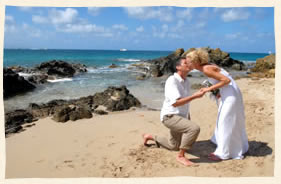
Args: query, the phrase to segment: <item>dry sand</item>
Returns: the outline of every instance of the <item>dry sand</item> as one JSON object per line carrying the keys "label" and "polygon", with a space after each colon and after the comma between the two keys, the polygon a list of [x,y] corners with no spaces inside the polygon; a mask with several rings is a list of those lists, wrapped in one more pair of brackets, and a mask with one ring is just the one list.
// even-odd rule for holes
{"label": "dry sand", "polygon": [[209,140],[213,133],[217,114],[216,104],[206,96],[191,103],[191,119],[200,125],[201,131],[197,141],[187,155],[192,161],[198,163],[194,166],[186,167],[177,163],[175,159],[177,152],[161,149],[154,146],[146,147],[142,145],[142,133],[167,134],[167,130],[159,120],[160,112],[137,109],[123,112],[118,112],[102,116],[94,116],[93,118],[64,123],[57,123],[49,118],[42,119],[28,126],[25,131],[9,136],[6,140],[7,151],[6,178],[17,178],[82,177],[150,177],[173,176],[219,176],[223,177],[234,176],[273,176],[274,170],[274,79],[260,79],[256,80],[243,78],[237,81],[243,94],[245,106],[246,124],[250,147],[248,155],[242,160],[229,160],[221,162],[212,162],[207,159],[207,154],[216,148]]}

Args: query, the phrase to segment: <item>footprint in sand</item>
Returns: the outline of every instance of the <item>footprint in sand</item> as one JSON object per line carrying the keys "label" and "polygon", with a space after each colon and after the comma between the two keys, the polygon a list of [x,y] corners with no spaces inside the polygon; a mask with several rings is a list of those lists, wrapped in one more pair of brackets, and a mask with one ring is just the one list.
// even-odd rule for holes
{"label": "footprint in sand", "polygon": [[70,165],[68,165],[66,166],[70,168],[74,168],[76,167],[72,164],[68,164]]}
{"label": "footprint in sand", "polygon": [[41,163],[45,161],[44,159],[40,160],[37,160],[36,163]]}
{"label": "footprint in sand", "polygon": [[71,160],[65,160],[64,163],[70,163],[74,161]]}
{"label": "footprint in sand", "polygon": [[106,146],[111,147],[117,143],[111,143]]}
{"label": "footprint in sand", "polygon": [[136,130],[129,131],[129,133],[138,133],[140,131],[136,129]]}

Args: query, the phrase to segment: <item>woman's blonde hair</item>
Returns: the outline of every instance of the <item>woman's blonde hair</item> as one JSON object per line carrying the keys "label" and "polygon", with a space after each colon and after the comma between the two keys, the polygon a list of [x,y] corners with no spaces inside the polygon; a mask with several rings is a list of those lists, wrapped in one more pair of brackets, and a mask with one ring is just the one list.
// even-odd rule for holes
{"label": "woman's blonde hair", "polygon": [[197,49],[196,49],[193,51],[192,51],[186,55],[187,56],[185,57],[190,59],[192,63],[197,63],[201,65],[204,65],[209,63],[209,56],[208,52],[205,49],[199,48]]}

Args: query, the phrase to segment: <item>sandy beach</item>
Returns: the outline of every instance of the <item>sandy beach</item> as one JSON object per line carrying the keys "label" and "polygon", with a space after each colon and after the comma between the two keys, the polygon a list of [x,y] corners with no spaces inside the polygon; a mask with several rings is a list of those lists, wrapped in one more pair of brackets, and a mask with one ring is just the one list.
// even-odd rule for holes
{"label": "sandy beach", "polygon": [[191,119],[201,127],[200,134],[192,149],[186,154],[196,165],[188,167],[179,164],[175,159],[177,152],[161,149],[154,146],[146,147],[142,145],[142,134],[146,133],[166,135],[169,130],[160,123],[160,111],[152,111],[134,108],[128,111],[116,112],[105,115],[96,115],[92,118],[64,123],[58,123],[49,118],[41,119],[25,126],[25,131],[6,137],[6,178],[46,178],[91,177],[158,177],[181,176],[220,177],[274,176],[274,170],[275,145],[274,118],[274,79],[243,78],[236,81],[243,94],[246,117],[246,126],[250,147],[249,152],[243,160],[228,160],[221,162],[215,162],[207,160],[207,154],[214,151],[215,147],[209,140],[213,133],[217,114],[217,108],[215,102],[210,100],[207,95],[191,103]]}

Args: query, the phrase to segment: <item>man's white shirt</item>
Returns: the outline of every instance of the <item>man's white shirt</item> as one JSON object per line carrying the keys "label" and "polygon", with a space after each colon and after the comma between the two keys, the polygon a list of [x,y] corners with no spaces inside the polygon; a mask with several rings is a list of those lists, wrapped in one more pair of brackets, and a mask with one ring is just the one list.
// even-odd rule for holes
{"label": "man's white shirt", "polygon": [[161,110],[160,117],[160,118],[162,122],[165,115],[176,114],[186,118],[189,112],[189,103],[185,104],[181,106],[175,107],[171,106],[178,100],[176,99],[183,98],[189,96],[190,96],[190,84],[187,78],[185,80],[181,78],[179,74],[175,73],[167,79],[165,85],[165,99]]}

